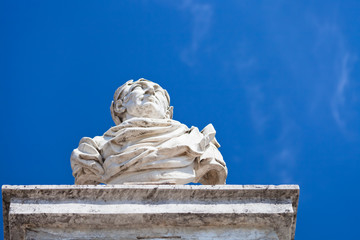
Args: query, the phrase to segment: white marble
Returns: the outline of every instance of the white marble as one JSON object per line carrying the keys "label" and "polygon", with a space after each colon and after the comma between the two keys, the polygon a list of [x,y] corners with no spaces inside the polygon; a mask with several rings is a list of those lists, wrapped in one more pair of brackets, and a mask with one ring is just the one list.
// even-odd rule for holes
{"label": "white marble", "polygon": [[257,185],[219,185],[215,186],[183,185],[102,185],[92,186],[86,185],[80,186],[72,185],[42,186],[2,186],[4,226],[5,239],[156,239],[233,239],[256,240],[264,239],[271,240],[287,240],[294,239],[299,191],[298,186],[294,185],[267,186]]}
{"label": "white marble", "polygon": [[227,168],[222,156],[218,149],[220,146],[216,140],[214,127],[210,124],[201,131],[195,127],[189,128],[185,125],[172,119],[173,111],[168,93],[156,83],[143,79],[135,81],[130,80],[116,90],[113,101],[110,108],[112,117],[116,125],[100,136],[92,138],[86,137],[82,138],[77,149],[72,152],[71,159],[71,165],[75,179],[75,184],[97,184],[101,183],[110,184],[185,184],[191,182],[209,185],[225,184],[227,175]]}

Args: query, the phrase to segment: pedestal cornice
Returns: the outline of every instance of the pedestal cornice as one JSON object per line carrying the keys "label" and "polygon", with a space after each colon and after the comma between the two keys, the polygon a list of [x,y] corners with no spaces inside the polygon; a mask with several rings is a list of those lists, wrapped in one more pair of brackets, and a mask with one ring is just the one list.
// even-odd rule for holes
{"label": "pedestal cornice", "polygon": [[86,236],[105,236],[109,238],[123,234],[128,234],[122,239],[175,239],[179,237],[194,236],[208,234],[207,237],[222,237],[231,238],[231,232],[245,236],[266,235],[270,239],[294,239],[299,192],[299,187],[295,185],[218,185],[214,186],[184,185],[99,185],[95,186],[87,185],[83,186],[71,185],[46,185],[12,186],[6,185],[2,187],[3,201],[4,231],[5,239],[26,239],[26,236],[31,237],[57,239],[69,237],[76,239]]}

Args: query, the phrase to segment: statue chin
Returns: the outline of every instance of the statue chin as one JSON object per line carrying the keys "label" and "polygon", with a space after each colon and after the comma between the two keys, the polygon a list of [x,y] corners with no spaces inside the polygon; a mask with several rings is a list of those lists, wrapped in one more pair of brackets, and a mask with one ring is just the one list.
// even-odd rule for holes
{"label": "statue chin", "polygon": [[162,119],[166,118],[166,115],[164,110],[154,102],[147,102],[143,104],[135,106],[132,108],[127,109],[128,117],[127,119],[135,117],[143,118],[143,117],[147,118]]}

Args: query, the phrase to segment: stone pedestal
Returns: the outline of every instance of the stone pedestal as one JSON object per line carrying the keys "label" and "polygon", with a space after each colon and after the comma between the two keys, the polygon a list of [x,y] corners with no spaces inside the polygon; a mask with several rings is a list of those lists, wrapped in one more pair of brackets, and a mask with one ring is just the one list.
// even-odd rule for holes
{"label": "stone pedestal", "polygon": [[109,185],[87,186],[70,186],[66,185],[46,186],[36,185],[32,186],[2,186],[4,225],[5,239],[167,239],[272,239],[294,239],[299,190],[298,185],[282,185],[278,186],[268,185],[223,185],[209,186],[187,185]]}

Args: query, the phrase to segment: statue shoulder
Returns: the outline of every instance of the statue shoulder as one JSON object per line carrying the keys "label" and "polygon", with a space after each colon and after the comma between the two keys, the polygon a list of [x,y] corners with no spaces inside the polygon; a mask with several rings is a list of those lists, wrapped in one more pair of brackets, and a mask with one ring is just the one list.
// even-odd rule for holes
{"label": "statue shoulder", "polygon": [[97,184],[101,182],[101,177],[104,173],[103,166],[102,168],[103,163],[103,159],[99,151],[99,147],[102,142],[102,137],[98,137],[92,138],[88,137],[84,137],[80,140],[78,148],[74,149],[71,155],[70,162],[71,160],[71,166],[73,170],[73,175],[75,178],[75,184]]}

